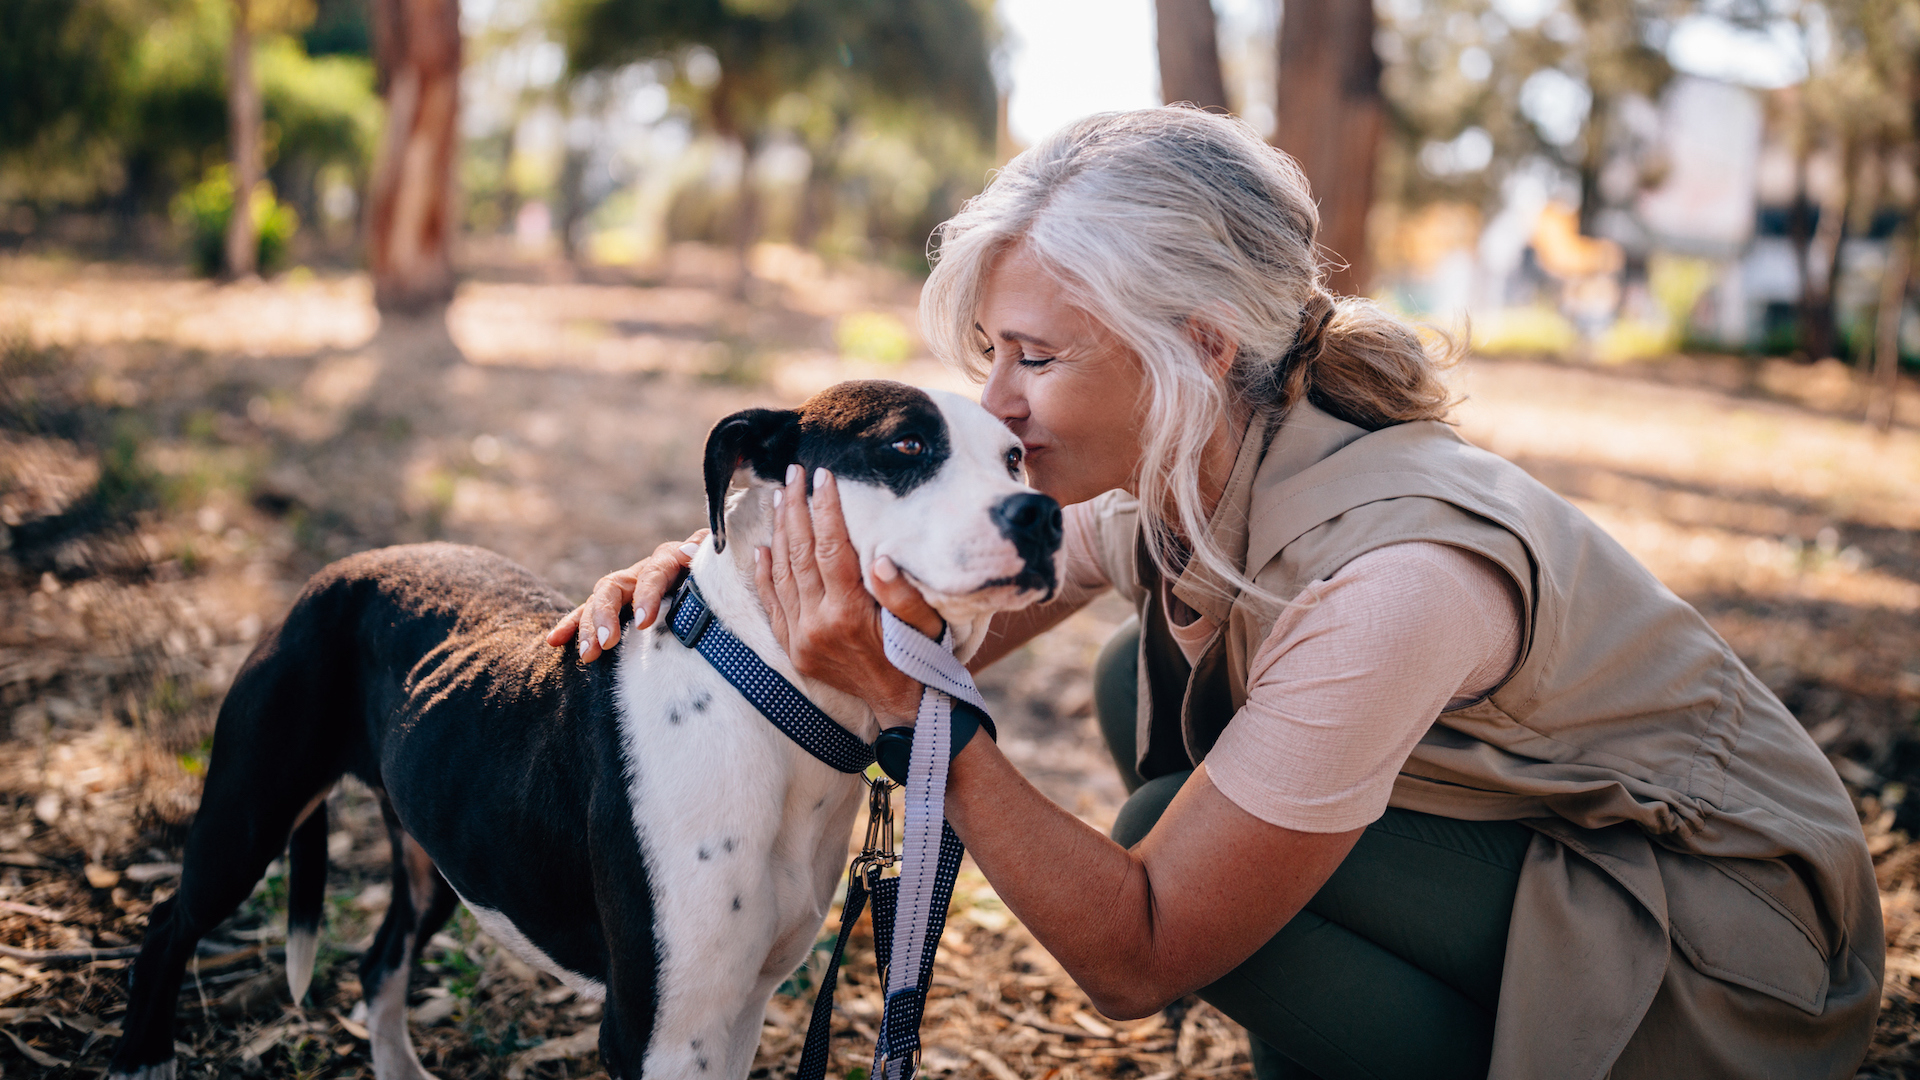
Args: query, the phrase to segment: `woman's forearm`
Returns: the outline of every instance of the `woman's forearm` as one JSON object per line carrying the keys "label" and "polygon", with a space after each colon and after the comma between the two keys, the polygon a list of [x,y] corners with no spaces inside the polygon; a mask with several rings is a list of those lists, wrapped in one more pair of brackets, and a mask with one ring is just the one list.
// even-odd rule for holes
{"label": "woman's forearm", "polygon": [[977,735],[952,762],[946,808],[955,828],[1002,899],[1105,1014],[1119,1018],[1142,1016],[1227,974],[1282,928],[1324,884],[1362,832],[1310,833],[1282,828],[1254,817],[1218,792],[1203,766],[1196,769],[1145,839],[1128,851],[1033,789],[992,742]]}
{"label": "woman's forearm", "polygon": [[1151,904],[1145,869],[1133,855],[1047,798],[1022,777],[991,740],[977,735],[952,762],[947,802],[948,816],[975,860],[1007,906],[1064,967],[1104,1014],[1111,1016],[1144,1015],[1163,1003],[1140,1001],[1151,959]]}

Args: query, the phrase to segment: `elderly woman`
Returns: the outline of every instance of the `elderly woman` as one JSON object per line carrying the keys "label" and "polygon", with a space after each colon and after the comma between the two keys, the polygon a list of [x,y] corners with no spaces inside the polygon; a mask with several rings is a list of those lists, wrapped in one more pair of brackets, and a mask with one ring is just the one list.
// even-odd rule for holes
{"label": "elderly woman", "polygon": [[[983,378],[982,402],[1024,441],[1028,481],[1067,506],[1061,593],[1047,605],[1000,618],[974,666],[989,664],[1110,588],[1136,606],[1139,618],[1104,651],[1096,675],[1100,719],[1130,794],[1109,840],[1039,794],[989,739],[973,738],[952,761],[948,816],[1001,898],[1109,1016],[1140,1017],[1194,991],[1250,1029],[1262,1077],[1850,1077],[1874,1028],[1885,955],[1875,881],[1850,799],[1811,738],[1705,621],[1580,512],[1508,462],[1468,445],[1449,428],[1439,361],[1408,327],[1364,300],[1331,298],[1320,285],[1314,200],[1295,164],[1232,119],[1170,108],[1090,117],[1018,157],[939,232],[938,260],[923,294],[923,325],[937,355]],[[808,498],[794,486],[760,575],[763,597],[799,671],[866,698],[881,715],[911,717],[918,690],[883,659],[876,602],[924,626],[928,611],[902,576],[813,560]],[[613,576],[551,638],[593,657],[617,639],[623,603],[646,625],[687,555],[672,545]]]}

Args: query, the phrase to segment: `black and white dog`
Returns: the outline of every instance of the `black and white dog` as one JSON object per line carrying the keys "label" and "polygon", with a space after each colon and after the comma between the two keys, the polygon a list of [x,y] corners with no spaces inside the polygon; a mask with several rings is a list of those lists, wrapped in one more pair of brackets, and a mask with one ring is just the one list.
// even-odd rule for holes
{"label": "black and white dog", "polygon": [[[740,1079],[748,1073],[771,991],[798,966],[822,925],[844,862],[862,782],[815,759],[755,711],[721,675],[656,622],[592,665],[543,643],[545,630],[572,605],[522,568],[481,549],[433,544],[373,551],[337,562],[314,576],[283,624],[254,648],[221,707],[202,804],[189,835],[179,892],[155,909],[137,962],[111,1076],[155,1080],[175,1076],[172,1024],[183,973],[199,939],[233,911],[284,847],[290,849],[287,975],[297,1001],[311,978],[324,890],[327,824],[321,800],[345,773],[378,790],[393,850],[394,898],[360,970],[379,1080],[422,1080],[407,1029],[407,980],[418,949],[463,901],[497,942],[591,999],[605,999],[599,1047],[611,1076]],[[985,410],[961,397],[882,381],[833,386],[794,411],[750,410],[722,420],[706,443],[705,481],[712,532],[691,568],[716,618],[837,721],[870,742],[878,726],[864,703],[797,675],[778,646],[753,587],[753,549],[770,537],[771,492],[791,464],[833,470],[862,568],[888,555],[951,624],[966,656],[979,646],[991,615],[1052,595],[1061,532],[1058,505],[1019,482],[1021,443]]]}

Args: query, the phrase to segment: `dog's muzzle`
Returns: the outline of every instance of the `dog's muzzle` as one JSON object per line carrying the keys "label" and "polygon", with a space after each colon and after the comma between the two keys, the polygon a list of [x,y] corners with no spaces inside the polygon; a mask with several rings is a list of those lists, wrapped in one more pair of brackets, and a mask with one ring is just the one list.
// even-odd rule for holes
{"label": "dog's muzzle", "polygon": [[1062,542],[1064,525],[1062,511],[1056,500],[1043,494],[1028,492],[1010,496],[992,509],[991,515],[1001,535],[1013,544],[1022,561],[1022,570],[1014,576],[991,583],[997,585],[1011,585],[1023,590],[1042,591],[1050,599],[1057,586],[1055,556]]}

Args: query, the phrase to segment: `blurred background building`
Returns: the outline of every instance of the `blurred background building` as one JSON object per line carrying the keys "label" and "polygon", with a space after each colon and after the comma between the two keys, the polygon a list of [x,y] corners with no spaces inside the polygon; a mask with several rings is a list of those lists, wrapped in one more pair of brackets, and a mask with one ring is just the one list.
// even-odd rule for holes
{"label": "blurred background building", "polygon": [[[168,254],[210,275],[370,263],[383,308],[428,309],[452,295],[454,268],[516,260],[644,269],[677,241],[700,241],[744,255],[759,242],[924,270],[928,232],[980,186],[990,167],[1079,115],[1178,100],[1235,112],[1303,162],[1320,198],[1334,282],[1451,329],[1469,325],[1477,348],[1622,361],[1692,348],[1870,361],[1920,356],[1920,316],[1909,299],[1920,7],[1911,0],[1343,0],[1287,6],[1277,0],[439,0],[3,0],[0,4],[0,244],[15,248],[77,245],[110,253]],[[252,190],[249,214],[234,215],[235,190]]]}

